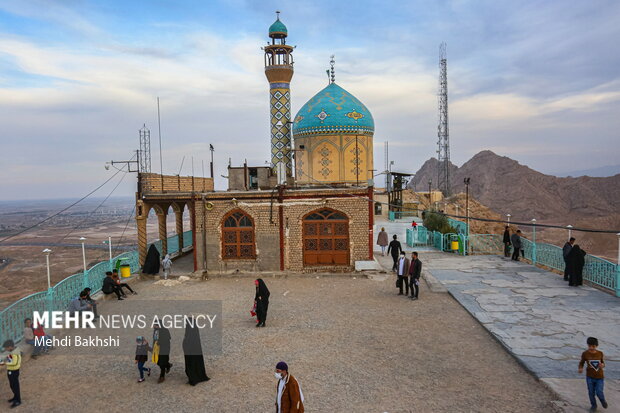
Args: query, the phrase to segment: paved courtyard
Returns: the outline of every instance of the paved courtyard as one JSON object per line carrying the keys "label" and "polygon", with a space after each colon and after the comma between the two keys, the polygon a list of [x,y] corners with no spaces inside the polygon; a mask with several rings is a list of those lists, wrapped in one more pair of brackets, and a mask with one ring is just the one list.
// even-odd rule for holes
{"label": "paved courtyard", "polygon": [[[447,293],[433,293],[423,283],[417,303],[396,294],[393,275],[377,273],[368,278],[358,275],[269,277],[266,281],[271,291],[271,301],[266,328],[256,329],[248,311],[254,295],[253,276],[214,278],[206,282],[192,281],[168,287],[149,281],[136,282],[137,295],[121,302],[107,301],[101,304],[102,314],[130,312],[132,300],[155,301],[165,299],[191,300],[202,299],[223,300],[223,350],[220,355],[206,355],[206,369],[212,380],[192,387],[185,383],[183,354],[171,354],[172,371],[165,383],[159,385],[153,376],[143,383],[136,383],[137,373],[131,356],[124,350],[116,356],[64,356],[51,354],[25,363],[22,374],[23,411],[68,412],[96,411],[125,412],[129,410],[156,412],[272,412],[276,385],[272,370],[277,361],[286,360],[303,387],[307,412],[550,412],[554,396],[530,374],[466,311]],[[0,397],[8,398],[8,385],[2,381]],[[389,257],[379,257],[382,263],[389,265]],[[151,331],[135,331],[149,336]],[[183,339],[175,336],[172,344]]]}
{"label": "paved courtyard", "polygon": [[590,287],[569,288],[560,276],[524,263],[516,262],[496,256],[478,256],[464,257],[436,252],[428,254],[427,269],[464,307],[534,374],[549,385],[569,403],[566,411],[582,411],[589,406],[584,378],[577,373],[577,366],[588,336],[597,336],[606,358],[606,392],[612,401],[610,411],[620,411],[620,306],[620,299]]}

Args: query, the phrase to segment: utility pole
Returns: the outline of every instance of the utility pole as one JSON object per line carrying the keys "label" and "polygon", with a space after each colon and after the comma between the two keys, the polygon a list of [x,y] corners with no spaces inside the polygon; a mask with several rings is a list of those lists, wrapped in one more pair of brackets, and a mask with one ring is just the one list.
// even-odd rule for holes
{"label": "utility pole", "polygon": [[390,180],[389,182],[390,177],[388,173],[389,165],[388,145],[388,141],[384,141],[384,158],[385,162],[386,180],[386,184],[385,189],[386,187],[386,192],[390,193]]}
{"label": "utility pole", "polygon": [[432,180],[429,180],[428,183],[429,191],[428,189],[429,199],[429,209],[430,209],[432,202],[431,188],[432,186]]}
{"label": "utility pole", "polygon": [[449,137],[448,110],[447,60],[446,43],[441,42],[439,49],[439,77],[438,100],[438,110],[439,114],[438,127],[438,189],[443,192],[444,197],[450,196],[450,160]]}
{"label": "utility pole", "polygon": [[214,176],[214,148],[212,144],[210,144],[211,159],[210,166],[210,176],[213,180]]}
{"label": "utility pole", "polygon": [[470,177],[464,178],[464,183],[466,187],[466,220],[467,232],[467,236],[469,236],[469,214],[470,216],[469,207],[469,190],[470,178],[468,178]]}

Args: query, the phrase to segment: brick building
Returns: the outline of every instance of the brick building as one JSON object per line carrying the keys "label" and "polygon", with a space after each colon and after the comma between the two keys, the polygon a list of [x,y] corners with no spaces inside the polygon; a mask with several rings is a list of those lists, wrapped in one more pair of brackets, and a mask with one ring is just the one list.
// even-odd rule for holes
{"label": "brick building", "polygon": [[270,87],[271,167],[228,167],[229,191],[214,191],[212,179],[196,181],[192,178],[145,176],[137,197],[137,214],[141,262],[146,256],[146,220],[150,209],[155,209],[158,215],[161,240],[166,236],[165,216],[170,207],[174,209],[177,219],[177,233],[183,230],[182,219],[184,208],[188,208],[191,222],[194,270],[199,273],[223,273],[239,271],[261,272],[266,271],[318,272],[351,271],[355,266],[355,261],[373,260],[373,145],[374,121],[370,112],[357,98],[335,83],[333,59],[330,84],[305,103],[292,123],[290,112],[290,84],[293,74],[293,48],[286,44],[287,28],[278,18],[269,30],[270,43],[265,48],[265,71]]}

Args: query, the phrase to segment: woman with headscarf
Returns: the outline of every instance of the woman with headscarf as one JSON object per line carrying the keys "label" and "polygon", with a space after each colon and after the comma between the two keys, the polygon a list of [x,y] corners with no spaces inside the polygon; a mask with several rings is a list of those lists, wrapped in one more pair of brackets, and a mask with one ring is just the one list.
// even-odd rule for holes
{"label": "woman with headscarf", "polygon": [[171,346],[171,336],[169,330],[161,325],[159,321],[154,322],[153,345],[153,360],[160,368],[160,376],[158,380],[158,383],[165,381],[165,375],[170,372],[172,365],[169,361],[170,350]]}
{"label": "woman with headscarf", "polygon": [[567,267],[567,271],[569,275],[569,286],[579,286],[583,284],[583,268],[585,264],[585,260],[586,252],[579,247],[579,245],[574,245],[568,254],[567,259],[568,264]]}
{"label": "woman with headscarf", "polygon": [[154,275],[159,273],[160,265],[160,254],[155,245],[151,244],[148,250],[145,260],[143,264],[143,268],[142,273]]}
{"label": "woman with headscarf", "polygon": [[269,303],[269,299],[270,293],[266,285],[262,279],[255,280],[256,292],[255,298],[256,308],[257,322],[256,327],[265,327],[265,322]]}
{"label": "woman with headscarf", "polygon": [[185,362],[185,372],[188,378],[188,384],[194,386],[201,382],[210,380],[205,371],[204,359],[201,344],[200,333],[193,317],[189,320],[186,320],[185,327],[185,334],[183,342],[183,347]]}
{"label": "woman with headscarf", "polygon": [[378,235],[377,240],[377,245],[381,246],[382,256],[386,255],[385,254],[385,249],[388,245],[388,235],[384,228],[381,228],[381,230]]}

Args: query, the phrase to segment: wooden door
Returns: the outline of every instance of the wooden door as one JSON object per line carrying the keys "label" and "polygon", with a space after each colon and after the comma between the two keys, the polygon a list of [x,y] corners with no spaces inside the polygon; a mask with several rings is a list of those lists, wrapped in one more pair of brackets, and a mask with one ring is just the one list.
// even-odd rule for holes
{"label": "wooden door", "polygon": [[303,245],[304,265],[349,265],[349,231],[348,218],[340,212],[329,209],[322,209],[306,216],[303,221]]}

